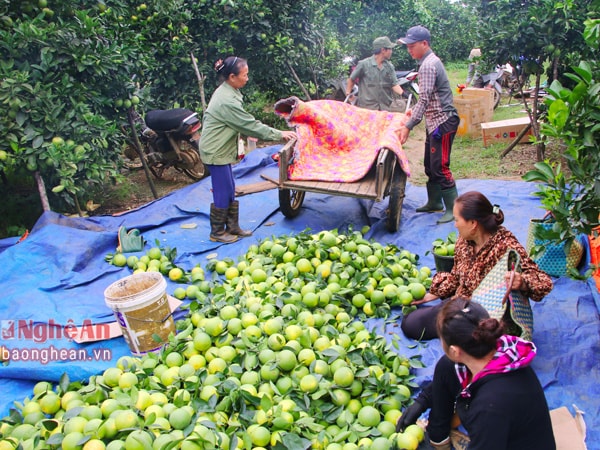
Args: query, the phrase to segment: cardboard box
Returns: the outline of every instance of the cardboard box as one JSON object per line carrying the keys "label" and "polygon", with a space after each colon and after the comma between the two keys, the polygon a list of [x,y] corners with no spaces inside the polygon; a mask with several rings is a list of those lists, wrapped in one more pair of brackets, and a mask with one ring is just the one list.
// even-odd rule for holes
{"label": "cardboard box", "polygon": [[[515,140],[521,131],[531,123],[529,117],[518,118],[484,123],[481,124],[481,131],[483,138],[483,145],[486,147],[491,144],[498,143],[509,143]],[[518,143],[529,143],[529,136],[533,134],[530,127],[528,131]]]}
{"label": "cardboard box", "polygon": [[479,135],[481,128],[481,123],[488,122],[493,118],[493,91],[489,89],[466,88],[458,95],[454,97],[454,104],[460,118],[460,123],[456,134],[460,136],[467,135],[474,136]]}
{"label": "cardboard box", "polygon": [[479,88],[475,88],[469,87],[463,89],[460,95],[461,96],[467,99],[477,99],[481,102],[483,118],[485,119],[484,122],[488,122],[492,120],[494,108],[494,89]]}
{"label": "cardboard box", "polygon": [[556,443],[557,450],[587,450],[585,442],[586,434],[586,426],[583,417],[583,413],[574,406],[576,413],[574,418],[566,407],[564,406],[550,411],[551,420]]}

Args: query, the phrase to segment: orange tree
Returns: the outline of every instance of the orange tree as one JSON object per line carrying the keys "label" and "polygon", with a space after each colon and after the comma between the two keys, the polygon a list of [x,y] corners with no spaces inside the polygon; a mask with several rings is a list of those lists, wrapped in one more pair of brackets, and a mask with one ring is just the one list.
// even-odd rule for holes
{"label": "orange tree", "polygon": [[[35,177],[42,200],[49,194],[44,209],[50,209],[50,203],[61,209],[79,208],[81,201],[92,197],[94,189],[118,180],[122,137],[120,127],[125,118],[125,111],[139,102],[141,97],[151,105],[161,100],[162,84],[174,95],[179,95],[177,80],[172,80],[177,70],[170,70],[171,78],[148,69],[162,62],[155,59],[157,55],[177,61],[184,54],[175,38],[189,16],[178,0],[160,2],[158,9],[150,12],[145,4],[128,1],[114,1],[109,8],[102,2],[49,2],[42,0],[21,2],[0,2],[0,102],[5,105],[8,113],[0,117],[0,133],[3,145],[0,163],[3,191],[13,182]],[[168,17],[169,22],[154,26],[153,21],[157,17]],[[148,82],[148,76],[160,77]]]}
{"label": "orange tree", "polygon": [[129,96],[134,93],[128,78],[134,71],[138,57],[134,47],[117,38],[115,30],[106,26],[101,8],[75,8],[65,3],[54,9],[47,8],[45,0],[40,0],[39,5],[31,2],[10,2],[3,12],[1,36],[0,101],[8,107],[8,113],[0,118],[0,131],[8,156],[0,165],[6,180],[13,176],[21,178],[31,172],[57,195],[72,204],[76,202],[77,194],[94,185],[116,178],[119,145],[114,97],[120,95],[130,101]]}
{"label": "orange tree", "polygon": [[[478,28],[484,57],[491,65],[509,63],[515,68],[520,67],[524,74],[524,79],[534,76],[536,92],[540,88],[541,78],[545,70],[550,82],[556,79],[567,81],[562,74],[572,65],[576,65],[583,58],[591,57],[593,51],[585,43],[583,36],[585,17],[596,18],[599,11],[599,3],[587,0],[571,0],[566,2],[558,0],[535,0],[516,2],[509,0],[470,0],[480,18]],[[526,96],[522,95],[524,105],[532,120],[532,130],[537,140],[537,158],[540,162],[544,157],[544,146],[539,124],[540,109],[537,96],[532,96],[533,102],[526,101]]]}
{"label": "orange tree", "polygon": [[[565,170],[561,165],[547,160],[536,163],[535,168],[524,175],[523,179],[538,184],[535,194],[539,197],[544,208],[552,213],[554,220],[554,226],[547,230],[539,229],[540,240],[555,243],[564,242],[568,247],[580,234],[589,235],[600,225],[600,80],[600,67],[599,58],[589,60],[580,62],[563,76],[569,82],[564,84],[555,79],[549,88],[549,95],[544,102],[548,105],[547,120],[541,124],[541,132],[545,138],[559,144],[564,150]],[[596,18],[584,21],[585,29],[583,35],[591,51],[599,56],[600,19]],[[543,251],[544,245],[542,244],[532,250],[536,252]],[[572,268],[569,275],[578,277],[578,272]],[[593,268],[587,274],[593,273]]]}

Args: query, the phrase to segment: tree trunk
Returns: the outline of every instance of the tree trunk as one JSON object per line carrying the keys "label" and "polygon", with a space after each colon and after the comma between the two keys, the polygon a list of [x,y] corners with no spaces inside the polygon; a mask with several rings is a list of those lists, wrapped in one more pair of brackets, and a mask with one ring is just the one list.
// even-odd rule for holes
{"label": "tree trunk", "polygon": [[134,119],[133,114],[133,108],[131,108],[127,111],[127,115],[132,137],[133,145],[139,157],[141,162],[147,179],[151,189],[153,195],[155,199],[158,199],[158,195],[150,173],[144,153],[140,142],[137,134],[137,130]]}
{"label": "tree trunk", "polygon": [[197,64],[194,54],[190,53],[191,58],[198,82],[199,89],[202,107],[205,111],[207,106],[204,87],[204,83],[206,79],[205,75],[200,73]]}
{"label": "tree trunk", "polygon": [[555,56],[552,61],[553,72],[553,77],[552,81],[557,80],[558,78],[558,71],[559,61],[559,57]]}
{"label": "tree trunk", "polygon": [[302,82],[297,75],[295,71],[288,61],[286,63],[287,65],[292,74],[293,77],[296,81],[304,93],[306,97],[306,100],[309,101],[311,100],[311,97],[309,93],[306,89]]}
{"label": "tree trunk", "polygon": [[[539,110],[538,105],[539,103],[538,94],[541,82],[541,72],[538,71],[535,76],[535,87],[530,95],[531,101],[532,102],[528,102],[524,92],[522,83],[519,86],[524,106],[530,120],[531,129],[536,141],[536,161],[543,161],[545,154],[545,145],[542,140],[539,123]],[[533,98],[531,98],[532,94]]]}
{"label": "tree trunk", "polygon": [[78,214],[80,217],[84,217],[85,215],[80,206],[79,201],[76,194],[75,196],[74,194],[74,200]]}
{"label": "tree trunk", "polygon": [[540,131],[539,118],[539,107],[538,109],[539,101],[539,92],[541,81],[541,73],[536,73],[536,80],[534,92],[533,105],[531,119],[531,123],[533,132],[537,142],[536,147],[536,151],[537,161],[543,161],[545,154],[545,146],[542,139]]}
{"label": "tree trunk", "polygon": [[42,206],[44,212],[51,211],[48,199],[44,181],[39,172],[40,171],[35,171],[34,176],[38,189]]}

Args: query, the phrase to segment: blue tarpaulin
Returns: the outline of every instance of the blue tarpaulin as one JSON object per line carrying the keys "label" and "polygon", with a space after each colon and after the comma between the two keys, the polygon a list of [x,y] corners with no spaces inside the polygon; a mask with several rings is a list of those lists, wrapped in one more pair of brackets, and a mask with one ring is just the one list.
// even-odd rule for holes
{"label": "blue tarpaulin", "polygon": [[[295,234],[308,228],[314,231],[372,226],[366,237],[385,244],[394,244],[419,255],[419,264],[434,268],[433,256],[427,253],[434,239],[444,237],[454,229],[453,223],[437,225],[438,214],[415,214],[415,208],[425,202],[426,190],[408,183],[399,232],[390,234],[385,225],[386,199],[378,203],[357,198],[307,193],[301,213],[294,219],[285,218],[279,210],[277,188],[240,197],[241,226],[253,229],[254,235],[227,246],[208,240],[209,230],[210,179],[205,179],[132,211],[116,216],[69,218],[50,212],[43,214],[28,237],[18,244],[15,238],[0,240],[0,265],[2,345],[24,355],[34,349],[47,356],[48,361],[12,361],[0,369],[0,413],[6,414],[15,401],[30,396],[33,384],[38,380],[58,381],[64,372],[73,380],[83,380],[115,364],[120,356],[131,354],[122,337],[80,345],[68,339],[68,326],[113,322],[114,315],[104,302],[104,290],[112,283],[130,274],[130,269],[116,267],[105,262],[104,256],[115,251],[119,226],[139,229],[147,242],[145,251],[157,241],[162,247],[177,248],[176,265],[188,270],[198,264],[205,265],[209,254],[236,259],[244,254],[250,245],[267,237]],[[554,290],[539,303],[533,303],[535,327],[533,340],[539,348],[534,367],[543,386],[550,408],[565,406],[574,414],[574,405],[583,411],[587,427],[587,443],[590,450],[600,450],[600,334],[599,317],[600,297],[593,281],[578,281],[562,277],[554,279]],[[544,216],[539,201],[532,193],[536,186],[526,182],[470,179],[457,181],[459,193],[477,189],[504,210],[506,225],[524,244],[530,219]],[[278,167],[271,157],[280,146],[257,149],[234,168],[237,186],[261,182],[261,173],[277,180]],[[422,344],[400,336],[400,352],[408,356],[419,354],[427,367],[416,372],[418,383],[431,379],[433,367],[442,352],[438,339]],[[397,323],[372,319],[367,325],[385,336],[402,334]],[[178,285],[168,281],[167,293],[172,293]],[[16,324],[24,327],[21,333],[14,333]]]}

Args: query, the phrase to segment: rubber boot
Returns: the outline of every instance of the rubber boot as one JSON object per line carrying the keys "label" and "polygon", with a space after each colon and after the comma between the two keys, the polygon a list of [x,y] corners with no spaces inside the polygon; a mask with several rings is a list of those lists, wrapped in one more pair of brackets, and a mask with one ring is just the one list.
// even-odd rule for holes
{"label": "rubber boot", "polygon": [[225,230],[225,226],[229,209],[215,207],[215,205],[211,203],[210,210],[210,223],[211,227],[210,240],[214,242],[232,243],[237,241],[238,237],[229,233]]}
{"label": "rubber boot", "polygon": [[229,206],[226,224],[226,228],[227,232],[233,235],[244,237],[251,236],[253,233],[249,230],[244,230],[240,228],[239,223],[239,201],[232,201]]}
{"label": "rubber boot", "polygon": [[444,215],[436,222],[439,224],[450,222],[454,220],[453,211],[454,203],[458,195],[457,191],[456,186],[452,187],[441,191],[443,201],[445,206],[445,210]]}
{"label": "rubber boot", "polygon": [[442,195],[441,186],[435,183],[427,182],[426,189],[427,187],[427,195],[428,199],[426,204],[420,207],[416,208],[416,212],[426,212],[430,213],[435,212],[439,212],[443,211]]}

